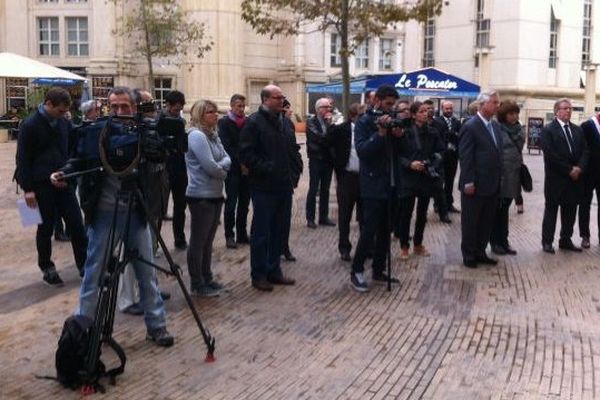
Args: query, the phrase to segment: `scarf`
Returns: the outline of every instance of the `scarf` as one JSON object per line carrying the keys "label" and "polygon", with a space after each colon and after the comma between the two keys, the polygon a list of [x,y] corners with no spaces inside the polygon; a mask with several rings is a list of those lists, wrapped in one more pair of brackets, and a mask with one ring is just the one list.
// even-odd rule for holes
{"label": "scarf", "polygon": [[244,116],[239,116],[230,111],[229,110],[227,114],[229,119],[233,121],[236,125],[238,129],[242,129],[246,121],[246,117]]}

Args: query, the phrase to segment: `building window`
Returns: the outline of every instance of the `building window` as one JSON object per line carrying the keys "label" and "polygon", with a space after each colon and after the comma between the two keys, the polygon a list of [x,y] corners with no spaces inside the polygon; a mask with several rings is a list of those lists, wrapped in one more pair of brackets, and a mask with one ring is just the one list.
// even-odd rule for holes
{"label": "building window", "polygon": [[393,45],[394,41],[391,39],[380,39],[379,56],[379,70],[392,70],[393,66],[393,53],[394,55]]}
{"label": "building window", "polygon": [[59,55],[59,42],[58,19],[57,17],[40,17],[38,20],[39,42],[39,55],[46,56],[52,56]]}
{"label": "building window", "polygon": [[590,48],[592,32],[592,0],[584,0],[583,26],[582,43],[582,50],[581,63],[582,69],[589,65],[590,61]]}
{"label": "building window", "polygon": [[58,0],[38,0],[38,3],[58,3]]}
{"label": "building window", "polygon": [[164,100],[166,96],[172,90],[172,78],[154,78],[154,96],[155,100],[162,106],[164,106]]}
{"label": "building window", "polygon": [[555,17],[553,9],[551,9],[550,32],[550,46],[548,64],[549,68],[556,68],[557,62],[557,49],[558,39],[559,21]]}
{"label": "building window", "polygon": [[66,3],[87,3],[87,0],[65,0]]}
{"label": "building window", "polygon": [[114,87],[114,77],[110,76],[92,76],[92,97],[97,100],[100,100],[104,105],[108,105],[108,94],[110,90]]}
{"label": "building window", "polygon": [[477,0],[476,25],[476,48],[486,48],[490,46],[489,41],[490,23],[490,19],[484,19],[484,0]]}
{"label": "building window", "polygon": [[340,67],[341,65],[340,48],[341,50],[341,36],[337,34],[331,34],[330,53],[330,67]]}
{"label": "building window", "polygon": [[433,67],[435,62],[434,57],[434,49],[435,27],[435,20],[433,17],[429,17],[424,24],[424,31],[423,52],[422,67]]}
{"label": "building window", "polygon": [[89,56],[88,33],[88,23],[86,17],[79,17],[73,18],[69,17],[66,18],[67,32],[67,47],[69,56]]}
{"label": "building window", "polygon": [[28,78],[6,78],[6,99],[7,109],[15,108],[16,109],[25,109],[27,104]]}
{"label": "building window", "polygon": [[369,69],[369,39],[367,38],[356,48],[355,53],[355,67],[358,69]]}

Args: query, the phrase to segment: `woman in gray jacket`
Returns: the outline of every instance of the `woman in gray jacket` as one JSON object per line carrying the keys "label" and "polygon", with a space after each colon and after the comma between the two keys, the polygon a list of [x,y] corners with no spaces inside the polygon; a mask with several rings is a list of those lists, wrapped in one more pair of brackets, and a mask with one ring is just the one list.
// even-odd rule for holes
{"label": "woman in gray jacket", "polygon": [[517,104],[513,101],[503,101],[496,116],[501,127],[501,133],[503,140],[503,172],[498,206],[491,235],[490,241],[493,253],[501,255],[508,254],[514,255],[516,252],[510,245],[508,240],[509,230],[509,209],[513,199],[517,198],[520,193],[521,182],[520,181],[520,169],[523,162],[522,151],[525,140],[522,126],[519,122],[519,114],[520,110]]}
{"label": "woman in gray jacket", "polygon": [[222,285],[214,280],[211,269],[211,261],[213,241],[215,236],[224,199],[223,194],[224,181],[231,164],[230,158],[225,151],[217,133],[218,109],[214,102],[206,100],[199,100],[191,107],[191,127],[188,133],[188,151],[185,156],[188,178],[186,197],[191,216],[191,229],[190,240],[187,255],[188,268],[191,282],[191,295],[207,297],[218,296],[223,289]]}

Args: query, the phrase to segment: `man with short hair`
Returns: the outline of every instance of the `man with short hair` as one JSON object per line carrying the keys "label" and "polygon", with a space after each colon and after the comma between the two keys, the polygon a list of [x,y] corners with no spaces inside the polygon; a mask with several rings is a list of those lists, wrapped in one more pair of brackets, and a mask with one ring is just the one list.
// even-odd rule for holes
{"label": "man with short hair", "polygon": [[544,156],[544,164],[545,176],[544,185],[545,205],[542,226],[542,247],[544,252],[554,254],[553,242],[556,225],[557,214],[560,207],[561,224],[559,248],[568,251],[580,252],[581,248],[574,245],[571,239],[577,212],[577,206],[584,194],[584,188],[582,174],[587,168],[589,153],[581,128],[570,121],[572,110],[571,100],[564,98],[555,101],[554,108],[555,119],[543,128],[541,134],[541,145]]}
{"label": "man with short hair", "polygon": [[[373,271],[372,278],[373,282],[384,284],[389,280],[393,283],[399,283],[398,279],[389,276],[384,272],[390,244],[390,206],[391,196],[395,197],[397,193],[390,193],[390,169],[396,167],[389,151],[396,146],[395,141],[404,134],[400,127],[390,128],[386,125],[393,119],[389,114],[393,109],[398,96],[395,88],[390,85],[382,85],[376,91],[374,107],[358,119],[355,128],[355,147],[360,161],[359,180],[363,221],[352,265],[350,281],[352,287],[359,292],[365,292],[369,290],[369,286],[364,274],[364,263],[375,242],[372,267]],[[396,177],[397,171],[393,171]]]}
{"label": "man with short hair", "polygon": [[[87,252],[88,257],[85,263],[85,274],[81,285],[79,307],[75,314],[94,319],[98,298],[98,288],[100,277],[106,263],[106,250],[116,202],[118,209],[114,234],[117,241],[126,239],[133,255],[137,254],[139,258],[133,258],[131,262],[139,285],[140,298],[147,330],[146,340],[154,341],[157,345],[167,347],[173,344],[174,340],[166,328],[166,315],[163,301],[160,295],[155,268],[146,264],[155,262],[149,228],[139,202],[134,198],[130,220],[127,221],[127,208],[118,196],[122,188],[129,188],[134,191],[139,182],[135,175],[121,177],[101,171],[81,176],[80,193],[81,203],[88,229],[89,244]],[[54,186],[62,187],[66,184],[62,178],[65,173],[89,168],[88,162],[99,158],[99,130],[90,128],[82,136],[77,159],[73,160],[59,171],[52,174],[50,178]],[[136,113],[136,105],[133,94],[128,87],[115,87],[109,92],[108,99],[111,112],[117,122],[119,116],[130,117]],[[126,221],[128,223],[128,237],[124,239]],[[143,194],[145,188],[139,185]]]}
{"label": "man with short hair", "polygon": [[478,114],[466,122],[461,129],[459,145],[459,156],[461,171],[459,182],[459,187],[462,193],[461,200],[462,209],[461,218],[461,230],[462,236],[461,247],[464,267],[476,268],[478,264],[496,265],[498,261],[486,256],[486,248],[489,241],[496,210],[502,174],[502,137],[499,124],[492,119],[498,110],[500,103],[500,98],[498,92],[490,90],[481,92],[477,99],[479,109]]}
{"label": "man with short hair", "polygon": [[91,122],[96,121],[99,116],[99,108],[97,100],[89,100],[84,102],[80,106],[80,110],[82,114],[82,122]]}
{"label": "man with short hair", "polygon": [[318,192],[319,194],[319,217],[318,224],[326,226],[335,226],[335,223],[328,217],[329,209],[329,193],[333,169],[327,139],[327,129],[332,125],[333,109],[328,98],[324,97],[317,100],[315,104],[315,115],[308,119],[306,130],[306,141],[307,153],[309,160],[309,187],[306,199],[306,218],[308,227],[314,229],[318,226],[315,224],[316,204],[316,198]]}
{"label": "man with short hair", "polygon": [[42,272],[44,282],[53,286],[59,286],[63,283],[51,258],[52,252],[51,238],[56,218],[63,217],[70,235],[75,262],[81,277],[86,257],[87,240],[78,203],[72,184],[57,188],[50,183],[50,174],[66,163],[69,156],[69,146],[70,122],[63,118],[72,103],[69,93],[61,88],[53,87],[46,93],[44,101],[21,125],[17,146],[17,181],[23,190],[27,207],[39,209],[43,222],[37,226],[36,243],[38,258],[38,265]]}
{"label": "man with short hair", "polygon": [[261,92],[261,105],[258,111],[251,115],[246,122],[240,135],[240,162],[248,168],[249,172],[248,176],[253,208],[251,247],[250,255],[252,286],[260,291],[272,291],[275,285],[295,285],[295,280],[283,276],[280,264],[280,257],[286,221],[290,218],[292,196],[294,180],[293,171],[297,149],[294,133],[290,131],[292,125],[285,122],[282,112],[284,97],[280,87],[273,85],[266,85]]}
{"label": "man with short hair", "polygon": [[[173,212],[172,225],[175,249],[184,250],[188,247],[185,233],[185,216],[186,203],[185,194],[187,186],[187,172],[184,155],[179,153],[174,153],[169,155],[166,163],[167,167],[170,189],[173,200]],[[165,107],[161,114],[162,115],[173,118],[182,118],[181,115],[185,102],[185,97],[183,93],[174,89],[165,95]]]}
{"label": "man with short hair", "polygon": [[444,99],[441,103],[441,115],[434,119],[435,124],[445,145],[445,151],[443,155],[444,188],[445,198],[445,206],[449,212],[459,213],[460,211],[454,206],[453,187],[458,165],[458,133],[461,127],[460,121],[454,115],[452,102]]}
{"label": "man with short hair", "polygon": [[249,243],[247,231],[247,216],[249,208],[250,197],[247,179],[247,168],[239,162],[239,151],[240,133],[246,121],[245,111],[246,99],[242,94],[234,94],[230,100],[230,109],[227,114],[218,121],[218,133],[224,148],[231,160],[231,166],[225,180],[225,186],[226,198],[224,208],[224,230],[227,248],[236,248],[238,243],[243,244]]}

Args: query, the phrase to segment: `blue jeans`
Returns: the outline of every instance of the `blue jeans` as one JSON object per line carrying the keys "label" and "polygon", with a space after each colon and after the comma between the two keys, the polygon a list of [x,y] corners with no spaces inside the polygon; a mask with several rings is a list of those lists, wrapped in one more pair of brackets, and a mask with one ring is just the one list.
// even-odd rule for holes
{"label": "blue jeans", "polygon": [[[98,298],[98,289],[100,280],[105,270],[105,253],[109,231],[114,211],[96,210],[94,221],[88,227],[88,239],[87,258],[85,264],[85,273],[80,290],[80,304],[76,314],[85,316],[94,319]],[[144,310],[144,316],[147,329],[152,330],[166,326],[166,318],[164,304],[159,291],[156,270],[152,267],[137,260],[131,261],[139,287],[140,301]],[[137,249],[140,257],[149,262],[154,263],[151,238],[149,229],[137,212],[133,212],[131,218],[128,239],[130,249]],[[114,235],[121,240],[124,233],[124,227],[126,220],[126,212],[120,212],[117,217],[117,226]]]}
{"label": "blue jeans", "polygon": [[285,230],[291,216],[292,188],[275,191],[266,191],[252,188],[251,193],[253,208],[253,215],[251,231],[251,276],[253,280],[260,280],[268,278],[276,278],[281,276],[280,259],[282,242],[285,235]]}

